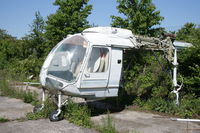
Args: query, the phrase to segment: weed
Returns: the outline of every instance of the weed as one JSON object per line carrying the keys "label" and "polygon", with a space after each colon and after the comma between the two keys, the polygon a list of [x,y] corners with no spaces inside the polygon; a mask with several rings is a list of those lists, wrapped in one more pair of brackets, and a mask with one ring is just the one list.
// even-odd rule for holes
{"label": "weed", "polygon": [[0,86],[1,96],[6,96],[14,98],[21,99],[26,103],[30,103],[34,104],[38,102],[37,98],[38,94],[35,92],[27,91],[20,89],[14,89],[9,86],[9,84],[6,79],[2,79],[1,81],[0,79]]}
{"label": "weed", "polygon": [[8,122],[9,120],[5,118],[0,117],[0,123]]}
{"label": "weed", "polygon": [[[82,106],[78,104],[74,103],[70,100],[69,100],[68,104],[62,107],[62,114],[60,115],[63,115],[65,119],[66,119],[70,122],[76,124],[76,125],[88,128],[92,127],[92,123],[90,117],[90,112],[87,107],[87,106],[84,105]],[[44,107],[41,111],[34,113],[27,113],[26,116],[28,120],[35,120],[43,118],[48,118],[51,113],[57,109],[57,107],[50,98],[45,101],[45,105]]]}
{"label": "weed", "polygon": [[86,105],[80,105],[75,103],[70,100],[69,100],[68,104],[64,106],[64,111],[63,109],[64,114],[64,118],[65,118],[71,122],[77,125],[82,126],[88,128],[92,127],[92,123],[90,118],[91,114],[90,116],[90,111],[88,109]]}
{"label": "weed", "polygon": [[35,113],[31,112],[26,114],[26,118],[29,120],[35,120],[43,118],[48,118],[51,113],[52,112],[56,110],[57,108],[57,107],[53,101],[49,99],[46,99],[45,103],[44,104],[44,108],[42,110]]}
{"label": "weed", "polygon": [[115,127],[115,123],[114,125],[112,118],[109,113],[108,113],[106,118],[103,118],[102,120],[103,124],[101,125],[99,125],[95,128],[102,133],[117,133],[117,131]]}

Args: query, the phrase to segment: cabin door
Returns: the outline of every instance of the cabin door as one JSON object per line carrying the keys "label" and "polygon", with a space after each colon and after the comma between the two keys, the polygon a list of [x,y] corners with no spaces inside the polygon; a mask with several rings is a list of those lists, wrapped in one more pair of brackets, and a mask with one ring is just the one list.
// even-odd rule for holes
{"label": "cabin door", "polygon": [[110,66],[111,50],[109,47],[93,47],[90,53],[88,61],[82,76],[81,84],[81,88],[94,88],[92,89],[99,88],[107,88],[109,79]]}

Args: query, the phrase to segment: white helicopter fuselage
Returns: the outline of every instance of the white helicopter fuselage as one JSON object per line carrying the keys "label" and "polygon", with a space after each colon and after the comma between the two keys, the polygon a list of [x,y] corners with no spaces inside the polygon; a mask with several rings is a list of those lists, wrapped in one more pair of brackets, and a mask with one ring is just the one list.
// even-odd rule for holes
{"label": "white helicopter fuselage", "polygon": [[96,28],[90,28],[85,30],[79,34],[70,35],[55,46],[46,59],[42,67],[40,75],[40,81],[43,87],[53,90],[60,91],[67,95],[88,98],[97,98],[114,97],[118,95],[118,90],[120,82],[122,69],[122,64],[123,58],[122,56],[124,48],[130,48],[134,47],[133,43],[130,39],[131,36],[133,36],[131,31],[124,29],[115,28],[109,27],[98,27]]}

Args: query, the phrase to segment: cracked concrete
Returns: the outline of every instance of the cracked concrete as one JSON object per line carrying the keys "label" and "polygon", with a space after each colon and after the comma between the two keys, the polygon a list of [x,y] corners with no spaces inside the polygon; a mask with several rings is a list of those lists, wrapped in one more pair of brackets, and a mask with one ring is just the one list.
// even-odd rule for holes
{"label": "cracked concrete", "polygon": [[[116,113],[110,114],[110,115],[117,130],[118,131],[121,133],[132,133],[136,132],[143,133],[200,133],[200,125],[196,123],[188,122],[173,121],[169,118],[171,117],[164,117],[156,114],[134,111],[125,110],[118,113]],[[99,115],[101,116],[96,116],[91,119],[95,122],[93,123],[101,123],[103,118],[105,119],[108,116],[106,115]]]}

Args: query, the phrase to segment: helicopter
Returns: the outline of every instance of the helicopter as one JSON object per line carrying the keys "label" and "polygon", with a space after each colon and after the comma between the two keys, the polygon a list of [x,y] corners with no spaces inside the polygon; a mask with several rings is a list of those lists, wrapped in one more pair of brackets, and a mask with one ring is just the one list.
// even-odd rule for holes
{"label": "helicopter", "polygon": [[40,110],[44,107],[45,95],[45,91],[47,90],[52,93],[57,95],[58,99],[57,104],[58,108],[56,111],[52,112],[49,118],[52,121],[56,121],[60,120],[59,116],[61,113],[61,108],[67,101],[66,99],[63,103],[62,96],[63,95],[78,97],[89,99],[98,99],[110,97],[117,97],[121,79],[122,78],[123,62],[123,51],[129,49],[140,49],[158,51],[163,51],[167,60],[173,64],[173,79],[174,93],[176,93],[178,98],[178,92],[182,86],[177,83],[176,74],[177,76],[177,49],[179,49],[192,46],[192,44],[183,42],[174,41],[173,37],[169,35],[161,39],[157,38],[153,38],[135,35],[129,30],[120,28],[110,27],[94,27],[83,30],[85,31],[73,35],[69,35],[56,45],[51,51],[44,62],[40,72],[40,82],[42,86],[42,104],[34,107],[34,112]]}

